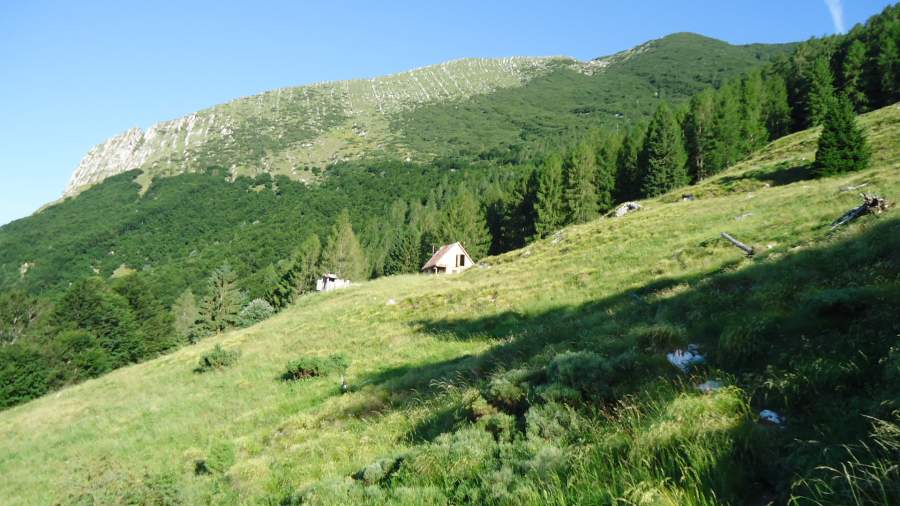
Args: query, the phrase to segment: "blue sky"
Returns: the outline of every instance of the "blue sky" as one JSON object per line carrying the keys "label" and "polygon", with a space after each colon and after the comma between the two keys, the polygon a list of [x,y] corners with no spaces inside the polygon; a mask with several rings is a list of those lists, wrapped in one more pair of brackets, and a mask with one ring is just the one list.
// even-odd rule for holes
{"label": "blue sky", "polygon": [[675,31],[693,31],[735,43],[794,41],[835,32],[842,22],[848,29],[893,2],[878,0],[803,0],[571,1],[542,2],[414,1],[373,2],[311,1],[155,1],[151,2],[4,0],[0,8],[0,224],[28,215],[45,203],[57,199],[82,156],[93,146],[133,125],[141,128],[237,97],[285,86],[387,74],[460,57],[528,55],[566,55],[586,59],[609,54]]}

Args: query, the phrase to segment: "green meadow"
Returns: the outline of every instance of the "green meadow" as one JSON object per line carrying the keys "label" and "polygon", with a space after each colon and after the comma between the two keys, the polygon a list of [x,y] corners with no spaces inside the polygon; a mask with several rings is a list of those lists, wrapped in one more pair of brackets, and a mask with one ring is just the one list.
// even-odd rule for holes
{"label": "green meadow", "polygon": [[[900,325],[900,220],[895,209],[879,216],[867,215],[832,232],[830,222],[860,203],[860,190],[896,200],[900,194],[900,104],[861,116],[873,153],[871,169],[838,177],[812,178],[817,131],[805,131],[780,139],[734,167],[696,186],[641,203],[643,210],[567,228],[522,249],[486,259],[462,275],[386,277],[327,294],[306,295],[288,309],[255,326],[215,336],[146,363],[126,367],[0,413],[0,502],[4,504],[759,504],[895,504],[900,496]],[[294,382],[281,380],[289,361],[335,355],[346,357],[346,393],[337,372]],[[216,345],[241,353],[233,365],[198,374],[197,362]],[[667,362],[665,354],[695,343],[706,361],[684,374]],[[719,237],[724,231],[756,249],[750,258]],[[758,412],[769,408],[785,418],[782,424],[761,423]],[[722,385],[704,394],[696,386],[711,379]],[[841,189],[865,184],[858,192]]]}

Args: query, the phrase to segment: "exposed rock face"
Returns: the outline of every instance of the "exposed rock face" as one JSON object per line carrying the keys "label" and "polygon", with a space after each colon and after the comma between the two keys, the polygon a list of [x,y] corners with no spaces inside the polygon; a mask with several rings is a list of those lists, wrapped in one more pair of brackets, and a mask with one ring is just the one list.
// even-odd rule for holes
{"label": "exposed rock face", "polygon": [[[385,77],[328,83],[281,89],[239,99],[174,120],[155,124],[145,132],[138,128],[132,128],[91,149],[77,167],[64,193],[70,196],[111,176],[135,169],[142,169],[151,176],[181,173],[213,165],[226,168],[234,174],[268,172],[296,176],[297,166],[319,166],[383,148],[390,134],[388,125],[390,117],[429,103],[464,99],[506,88],[521,86],[533,78],[548,72],[553,64],[562,64],[586,73],[593,73],[605,66],[606,62],[581,63],[569,58],[554,57],[492,59],[463,59],[417,69]],[[268,149],[258,150],[264,144]]]}

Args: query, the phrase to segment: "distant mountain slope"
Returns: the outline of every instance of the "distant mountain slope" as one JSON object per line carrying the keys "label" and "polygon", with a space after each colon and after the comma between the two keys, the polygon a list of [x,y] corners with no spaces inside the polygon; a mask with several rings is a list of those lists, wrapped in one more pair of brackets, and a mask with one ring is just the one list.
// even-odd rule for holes
{"label": "distant mountain slope", "polygon": [[146,187],[152,177],[201,170],[213,166],[227,169],[231,175],[282,174],[298,180],[312,180],[311,168],[365,156],[425,161],[442,156],[483,157],[567,128],[612,121],[616,113],[629,110],[628,121],[650,114],[657,98],[683,99],[706,85],[715,84],[763,63],[776,54],[788,51],[793,45],[762,45],[736,46],[693,34],[675,34],[614,55],[582,63],[567,57],[468,59],[453,61],[380,78],[345,81],[281,89],[239,99],[150,127],[146,132],[133,128],[93,148],[81,161],[64,193],[70,196],[113,175],[139,168],[145,170],[141,183]]}

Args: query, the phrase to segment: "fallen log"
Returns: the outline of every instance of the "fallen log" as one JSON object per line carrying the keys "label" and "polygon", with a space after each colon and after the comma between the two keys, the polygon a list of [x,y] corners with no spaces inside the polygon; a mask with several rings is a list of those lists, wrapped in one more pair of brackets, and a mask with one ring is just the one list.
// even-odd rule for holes
{"label": "fallen log", "polygon": [[754,249],[751,247],[739,241],[729,234],[725,232],[721,232],[721,236],[730,242],[731,244],[745,252],[749,256],[754,256]]}
{"label": "fallen log", "polygon": [[890,204],[883,198],[876,195],[861,193],[860,195],[864,202],[859,206],[848,211],[831,224],[831,231],[852,221],[865,214],[879,214],[888,210]]}

